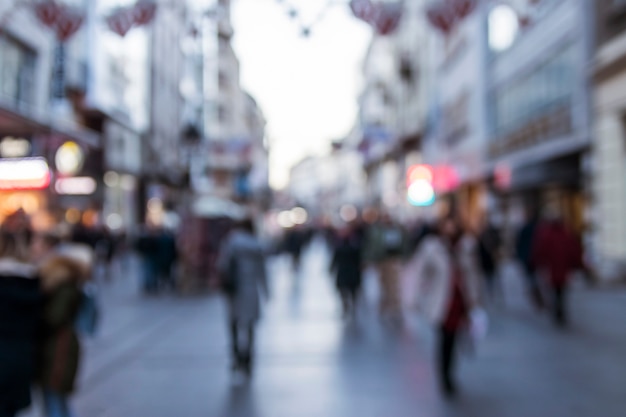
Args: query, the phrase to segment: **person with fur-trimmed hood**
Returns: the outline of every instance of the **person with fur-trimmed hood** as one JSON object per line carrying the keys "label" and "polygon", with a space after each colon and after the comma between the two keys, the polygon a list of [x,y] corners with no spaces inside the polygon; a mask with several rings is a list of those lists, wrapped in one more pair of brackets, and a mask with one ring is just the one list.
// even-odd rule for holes
{"label": "person with fur-trimmed hood", "polygon": [[42,390],[46,415],[50,417],[71,417],[67,398],[73,393],[80,360],[80,344],[75,328],[75,324],[83,298],[82,286],[90,275],[91,255],[83,247],[70,245],[56,249],[46,256],[38,268],[41,282],[41,289],[44,295],[42,329],[42,344],[38,382]]}

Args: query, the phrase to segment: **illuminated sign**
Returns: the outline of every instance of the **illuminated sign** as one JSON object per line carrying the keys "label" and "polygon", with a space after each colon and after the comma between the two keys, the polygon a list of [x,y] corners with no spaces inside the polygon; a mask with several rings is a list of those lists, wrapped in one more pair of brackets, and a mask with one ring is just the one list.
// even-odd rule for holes
{"label": "illuminated sign", "polygon": [[427,165],[414,165],[409,168],[407,172],[407,196],[408,200],[411,205],[420,207],[432,205],[435,201],[436,196],[433,184],[434,175],[431,167]]}
{"label": "illuminated sign", "polygon": [[4,137],[0,143],[0,153],[3,158],[20,158],[28,156],[30,154],[31,148],[30,142],[26,139],[22,138]]}
{"label": "illuminated sign", "polygon": [[90,177],[71,177],[67,178],[60,178],[55,181],[55,190],[58,194],[65,195],[91,195],[96,191],[97,185],[96,181]]}
{"label": "illuminated sign", "polygon": [[58,172],[65,175],[74,175],[83,167],[84,161],[84,154],[79,145],[70,141],[63,144],[57,151],[55,157],[55,164]]}
{"label": "illuminated sign", "polygon": [[25,158],[23,159],[0,159],[0,190],[12,190],[45,189],[50,183],[50,171],[47,163],[44,158]]}

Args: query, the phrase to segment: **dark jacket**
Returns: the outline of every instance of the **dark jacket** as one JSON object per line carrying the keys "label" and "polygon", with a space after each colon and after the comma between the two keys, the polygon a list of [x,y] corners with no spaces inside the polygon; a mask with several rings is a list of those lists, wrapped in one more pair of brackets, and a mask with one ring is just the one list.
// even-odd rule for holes
{"label": "dark jacket", "polygon": [[362,261],[362,249],[356,236],[351,238],[347,237],[340,239],[334,251],[331,266],[331,270],[336,274],[336,284],[338,289],[356,289],[361,285],[362,275],[361,269]]}
{"label": "dark jacket", "polygon": [[15,412],[29,406],[31,401],[30,392],[30,387],[36,372],[36,350],[42,297],[39,287],[39,281],[36,277],[36,269],[32,266],[8,259],[0,259],[0,410]]}
{"label": "dark jacket", "polygon": [[46,262],[41,268],[40,273],[45,297],[43,315],[43,348],[41,352],[39,381],[42,387],[65,395],[73,392],[80,359],[80,347],[74,324],[79,311],[82,300],[81,282],[84,277],[84,269],[75,261],[62,257],[54,257]]}

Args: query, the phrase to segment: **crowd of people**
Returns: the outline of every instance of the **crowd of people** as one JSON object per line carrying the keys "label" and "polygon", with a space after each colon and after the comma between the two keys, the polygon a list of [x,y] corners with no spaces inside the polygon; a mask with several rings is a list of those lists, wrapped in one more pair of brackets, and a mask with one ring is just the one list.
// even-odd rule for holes
{"label": "crowd of people", "polygon": [[[473,323],[477,317],[483,317],[485,304],[502,297],[503,285],[499,271],[505,252],[505,241],[500,230],[488,219],[479,231],[465,226],[454,212],[433,223],[422,222],[411,228],[404,227],[383,213],[378,220],[369,223],[357,220],[332,231],[328,240],[332,250],[331,268],[345,317],[354,318],[362,284],[364,270],[370,266],[377,271],[380,291],[379,309],[382,316],[401,320],[407,303],[405,286],[411,287],[409,303],[427,318],[438,332],[438,367],[443,393],[453,396],[456,391],[454,376],[455,351],[461,334],[473,330],[471,326],[484,326],[485,322]],[[514,236],[511,251],[523,269],[528,285],[529,300],[538,310],[549,308],[556,326],[565,327],[568,321],[567,296],[568,281],[575,270],[584,270],[591,283],[592,272],[585,265],[580,241],[554,211],[546,210],[540,218],[536,212],[530,211],[526,222]]]}
{"label": "crowd of people", "polygon": [[[116,240],[102,231],[81,227],[61,233],[58,229],[35,233],[24,213],[15,213],[0,226],[0,417],[11,417],[30,405],[31,386],[39,387],[47,417],[71,416],[67,399],[73,392],[80,361],[80,334],[77,326],[86,298],[85,288],[99,264],[108,265],[119,248],[134,249],[141,260],[141,287],[148,295],[176,284],[174,270],[178,252],[174,234],[150,224],[131,239]],[[303,250],[316,234],[322,236],[332,251],[330,266],[345,320],[356,320],[365,269],[375,269],[380,289],[379,311],[382,317],[401,323],[407,307],[407,281],[411,281],[410,304],[431,322],[438,335],[437,350],[437,367],[443,392],[453,397],[457,390],[454,376],[457,345],[462,334],[474,324],[475,315],[488,301],[497,297],[502,288],[498,271],[505,245],[501,230],[488,221],[481,230],[470,230],[454,213],[431,223],[422,222],[412,227],[403,226],[384,213],[373,221],[356,220],[335,228],[294,228],[287,231],[279,249],[290,254],[297,270]],[[271,253],[256,235],[253,221],[248,219],[237,224],[221,245],[217,266],[223,291],[226,295],[233,370],[249,376],[252,370],[256,324],[260,316],[262,301],[269,298],[268,278],[265,263]],[[576,268],[586,270],[580,242],[554,212],[547,211],[541,216],[532,211],[512,241],[511,251],[524,271],[530,302],[539,309],[550,308],[555,323],[562,327],[568,323],[567,292],[569,277]]]}

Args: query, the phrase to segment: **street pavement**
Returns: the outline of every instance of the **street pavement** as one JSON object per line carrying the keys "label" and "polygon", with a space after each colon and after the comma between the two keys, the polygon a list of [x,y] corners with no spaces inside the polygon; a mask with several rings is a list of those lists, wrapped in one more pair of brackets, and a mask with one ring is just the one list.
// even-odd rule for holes
{"label": "street pavement", "polygon": [[[379,318],[376,309],[377,286],[373,273],[367,273],[364,300],[355,321],[344,322],[328,271],[328,255],[319,241],[305,255],[300,273],[293,274],[288,259],[278,257],[270,263],[272,294],[259,327],[255,373],[250,383],[236,385],[230,373],[224,303],[219,296],[169,296],[145,297],[139,293],[137,273],[116,272],[114,281],[101,287],[103,318],[98,336],[86,341],[80,387],[73,401],[76,417],[625,417],[626,413],[626,292],[622,289],[588,289],[577,282],[571,298],[572,324],[568,330],[556,330],[547,316],[534,312],[525,299],[522,281],[514,267],[508,264],[502,271],[504,293],[489,308],[491,330],[474,352],[463,351],[459,370],[460,395],[455,401],[446,401],[440,396],[433,366],[434,337],[430,327],[415,314],[408,311],[404,325]],[[38,405],[24,416],[38,417]]]}

